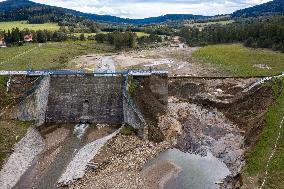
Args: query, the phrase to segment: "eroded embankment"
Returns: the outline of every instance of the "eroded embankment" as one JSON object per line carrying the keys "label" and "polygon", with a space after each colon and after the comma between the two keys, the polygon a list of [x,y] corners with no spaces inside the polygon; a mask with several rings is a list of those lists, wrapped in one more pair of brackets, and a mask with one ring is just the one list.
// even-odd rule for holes
{"label": "eroded embankment", "polygon": [[211,80],[204,79],[185,78],[181,79],[175,79],[171,80],[169,90],[171,101],[169,108],[169,115],[161,119],[161,125],[171,125],[171,128],[165,128],[165,130],[169,129],[173,131],[169,137],[172,137],[176,131],[179,134],[175,137],[176,143],[176,147],[183,151],[197,153],[202,155],[207,150],[227,165],[231,173],[222,187],[227,188],[232,188],[242,185],[239,175],[245,162],[245,155],[248,150],[253,148],[265,124],[264,119],[269,107],[272,105],[275,99],[275,93],[271,84],[267,83],[256,87],[248,91],[245,90],[260,79],[209,79]]}
{"label": "eroded embankment", "polygon": [[[194,160],[197,164],[209,159],[213,161],[214,158],[218,158],[217,164],[224,164],[228,169],[229,175],[225,168],[215,171],[221,171],[221,175],[226,174],[228,178],[223,180],[216,179],[214,171],[207,176],[214,180],[205,186],[213,188],[219,187],[215,183],[220,184],[221,188],[233,188],[242,184],[239,174],[245,163],[245,154],[248,148],[252,147],[258,136],[256,135],[252,137],[252,132],[258,128],[261,133],[262,124],[261,120],[267,109],[274,102],[274,94],[271,86],[267,85],[255,88],[248,92],[242,92],[260,79],[256,78],[244,78],[212,79],[192,78],[184,79],[170,79],[169,91],[168,108],[166,112],[161,108],[162,101],[157,101],[152,99],[155,95],[151,88],[141,91],[147,86],[151,86],[147,80],[141,79],[136,80],[136,92],[139,96],[133,95],[149,123],[154,125],[158,124],[161,133],[154,133],[152,137],[164,138],[164,142],[158,143],[148,141],[144,141],[133,135],[128,136],[120,135],[109,141],[100,153],[94,157],[93,162],[99,164],[99,169],[92,171],[88,171],[86,176],[81,180],[68,187],[71,188],[88,188],[92,187],[101,188],[165,188],[167,182],[175,183],[176,178],[185,176],[184,172],[189,168],[180,166],[175,162],[169,160],[172,158],[167,158],[165,162],[159,162],[160,153],[174,147],[181,151],[200,155],[190,157],[190,155],[182,154],[176,154],[175,158],[180,155],[187,161]],[[157,158],[157,162],[147,168],[146,163]],[[194,174],[206,176],[202,170],[196,169]],[[194,183],[186,183],[190,186],[198,186],[202,187],[202,184]],[[208,157],[212,153],[212,159]],[[246,119],[250,121],[245,122]]]}
{"label": "eroded embankment", "polygon": [[[179,166],[174,162],[168,161],[155,164],[149,168],[145,167],[146,163],[170,148],[174,147],[183,152],[188,152],[200,155],[200,159],[207,160],[201,156],[211,154],[228,168],[230,174],[224,182],[217,181],[224,188],[231,188],[242,185],[239,174],[245,162],[245,154],[248,149],[253,147],[264,125],[263,117],[269,107],[274,101],[274,91],[270,85],[263,85],[247,92],[242,92],[258,80],[257,78],[245,79],[237,78],[219,79],[186,78],[169,80],[169,89],[168,110],[164,110],[165,99],[161,99],[150,80],[141,78],[137,80],[135,89],[138,96],[134,96],[152,130],[152,137],[160,140],[164,139],[164,142],[158,143],[140,139],[133,133],[126,135],[120,134],[109,140],[91,160],[91,165],[95,165],[92,169],[88,169],[85,176],[67,187],[70,188],[142,188],[162,188],[179,176],[185,175],[181,172],[188,170]],[[107,135],[113,133],[114,129],[103,128],[101,134],[94,132],[87,132],[83,144],[74,141],[75,146],[68,140],[73,133],[73,126],[64,126],[52,125],[41,131],[45,145],[44,151],[33,161],[29,171],[20,179],[24,182],[18,182],[18,187],[26,186],[32,188],[42,184],[49,180],[48,174],[57,175],[53,178],[55,182],[64,171],[58,171],[58,164],[63,165],[65,171],[69,164],[70,171],[78,161],[74,158],[75,164],[70,164],[71,160],[70,156],[75,157],[71,152],[76,148],[78,152],[81,147]],[[74,179],[77,179],[76,174],[71,174],[67,171],[64,178],[71,178],[70,175],[75,175]],[[58,154],[66,151],[67,158]],[[155,132],[158,128],[163,132]],[[188,162],[191,158],[184,157]],[[64,184],[69,183],[63,179]],[[71,145],[71,151],[67,144]],[[215,183],[211,184],[216,187]]]}

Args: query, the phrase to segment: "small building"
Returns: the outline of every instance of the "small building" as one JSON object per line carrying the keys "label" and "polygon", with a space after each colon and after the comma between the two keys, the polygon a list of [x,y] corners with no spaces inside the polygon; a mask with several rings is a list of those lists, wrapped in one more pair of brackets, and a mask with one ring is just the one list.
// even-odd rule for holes
{"label": "small building", "polygon": [[5,40],[4,37],[0,37],[0,48],[5,48],[6,46]]}
{"label": "small building", "polygon": [[32,34],[28,34],[24,36],[24,42],[32,42],[33,40],[33,35]]}

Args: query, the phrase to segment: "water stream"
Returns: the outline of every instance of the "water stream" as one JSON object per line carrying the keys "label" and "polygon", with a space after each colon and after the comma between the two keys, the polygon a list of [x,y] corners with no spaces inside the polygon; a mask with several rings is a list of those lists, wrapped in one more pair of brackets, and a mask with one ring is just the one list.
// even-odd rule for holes
{"label": "water stream", "polygon": [[161,154],[156,158],[148,163],[146,166],[146,168],[157,163],[161,161],[169,161],[173,163],[182,168],[182,172],[178,176],[167,183],[165,189],[190,189],[188,188],[197,189],[217,189],[220,187],[215,183],[219,182],[231,173],[224,163],[217,159],[212,154],[208,152],[207,156],[203,157],[194,154],[184,153],[176,149],[171,149]]}

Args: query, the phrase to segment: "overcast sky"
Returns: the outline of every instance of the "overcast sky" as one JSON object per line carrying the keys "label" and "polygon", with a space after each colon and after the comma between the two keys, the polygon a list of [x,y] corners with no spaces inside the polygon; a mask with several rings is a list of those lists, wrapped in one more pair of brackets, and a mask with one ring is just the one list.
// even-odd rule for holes
{"label": "overcast sky", "polygon": [[267,2],[272,0],[32,0],[32,1],[45,4],[63,7],[73,9],[84,12],[99,14],[105,14],[131,18],[142,18],[167,14],[173,13],[180,14],[198,14],[211,16],[211,15],[231,13],[239,9],[245,8],[259,4]]}

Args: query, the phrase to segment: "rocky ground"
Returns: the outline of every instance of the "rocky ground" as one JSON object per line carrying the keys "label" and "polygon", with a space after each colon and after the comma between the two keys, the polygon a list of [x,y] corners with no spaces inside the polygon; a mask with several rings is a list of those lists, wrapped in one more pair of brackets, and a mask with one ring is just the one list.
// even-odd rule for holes
{"label": "rocky ground", "polygon": [[[175,138],[176,142],[176,147],[182,151],[201,155],[202,156],[206,156],[208,151],[209,151],[227,165],[229,169],[234,176],[239,172],[244,160],[244,139],[237,127],[220,112],[216,109],[208,109],[198,105],[189,103],[181,102],[173,98],[169,105],[169,110],[168,114],[160,118],[160,127],[166,128],[163,130],[168,132],[174,128],[178,128],[179,135]],[[173,128],[170,128],[166,129],[168,125]],[[174,129],[173,132],[177,132]],[[176,127],[172,126],[176,125]]]}
{"label": "rocky ground", "polygon": [[171,144],[166,141],[158,144],[148,141],[142,140],[134,135],[128,136],[120,135],[108,142],[103,148],[97,156],[95,156],[92,162],[99,165],[98,169],[94,171],[89,170],[86,175],[83,179],[79,180],[67,188],[102,188],[100,189],[107,188],[132,188],[145,188],[144,179],[146,178],[141,175],[141,171],[145,163],[156,156],[161,152],[169,148],[170,148]]}

